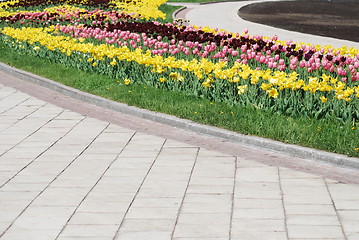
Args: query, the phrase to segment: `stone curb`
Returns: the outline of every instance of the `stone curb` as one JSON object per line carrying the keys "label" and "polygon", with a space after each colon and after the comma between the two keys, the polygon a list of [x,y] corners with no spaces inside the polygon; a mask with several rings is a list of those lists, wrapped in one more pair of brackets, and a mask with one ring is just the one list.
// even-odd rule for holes
{"label": "stone curb", "polygon": [[168,125],[185,130],[209,136],[247,145],[254,147],[261,148],[301,158],[329,163],[338,166],[359,169],[359,158],[349,157],[342,155],[290,144],[286,144],[281,142],[254,136],[245,135],[222,129],[196,123],[192,121],[161,113],[151,111],[131,106],[110,100],[84,92],[75,89],[45,78],[10,66],[0,62],[0,70],[26,81],[28,81],[50,89],[65,95],[97,106],[149,120]]}
{"label": "stone curb", "polygon": [[176,16],[182,11],[188,8],[186,7],[182,7],[178,9],[174,12],[173,11],[172,17],[174,20],[178,18]]}

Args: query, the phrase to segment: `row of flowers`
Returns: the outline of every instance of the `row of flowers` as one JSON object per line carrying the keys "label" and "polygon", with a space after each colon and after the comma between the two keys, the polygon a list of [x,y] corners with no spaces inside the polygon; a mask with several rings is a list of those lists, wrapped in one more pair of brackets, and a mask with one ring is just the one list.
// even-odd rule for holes
{"label": "row of flowers", "polygon": [[[4,3],[0,17],[2,28],[1,37],[5,43],[21,52],[47,58],[88,71],[94,71],[112,76],[118,79],[126,79],[125,84],[149,84],[169,89],[183,91],[187,93],[233,104],[250,104],[262,109],[268,109],[291,115],[304,115],[320,118],[333,115],[346,121],[357,121],[359,117],[359,50],[346,48],[334,49],[329,46],[316,46],[288,41],[280,41],[276,37],[250,36],[246,31],[242,34],[232,33],[194,26],[187,26],[144,20],[146,12],[153,14],[146,17],[158,18],[162,15],[150,10],[165,2],[161,0],[155,1],[98,1],[92,0],[90,5],[102,6],[103,10],[86,6],[87,1],[61,1],[61,4],[79,4],[75,6],[69,5],[45,6],[37,10],[16,12],[6,8],[11,3],[23,3],[27,1],[13,0]],[[140,16],[129,12],[142,12]]]}
{"label": "row of flowers", "polygon": [[[142,81],[152,84],[160,84],[164,87],[203,95],[217,101],[237,102],[241,103],[249,101],[261,108],[269,108],[288,113],[288,109],[292,109],[292,113],[299,114],[314,115],[319,112],[325,115],[322,109],[327,109],[327,114],[337,110],[336,116],[354,118],[359,117],[357,108],[359,97],[359,86],[350,87],[344,82],[325,74],[317,77],[309,75],[306,80],[300,79],[298,73],[292,70],[289,75],[283,71],[268,68],[264,70],[253,68],[239,61],[234,61],[232,65],[227,61],[220,61],[216,63],[207,58],[187,60],[170,56],[166,57],[138,47],[116,46],[112,44],[102,43],[103,37],[97,37],[96,32],[101,35],[101,31],[96,29],[78,38],[74,36],[64,36],[60,34],[60,29],[66,33],[69,28],[58,26],[49,28],[13,28],[7,27],[1,32],[8,37],[5,41],[22,51],[44,57],[48,57],[57,61],[84,69],[112,75],[117,78],[126,79],[131,78],[141,82],[140,76],[147,76]],[[118,33],[130,42],[136,39],[135,35],[127,32]],[[284,104],[289,99],[294,108]],[[86,37],[91,38],[92,42],[86,42]],[[351,111],[347,111],[349,105]],[[345,100],[339,103],[338,100]]]}
{"label": "row of flowers", "polygon": [[[105,8],[110,9],[121,12],[121,14],[134,15],[139,18],[149,19],[152,18],[165,18],[165,14],[158,9],[160,5],[164,4],[167,0],[153,0],[149,1],[143,0],[54,0],[56,1],[50,0],[13,0],[9,1],[0,2],[0,17],[10,17],[19,13],[18,9],[38,7],[45,7],[51,5],[64,5],[71,8],[70,5]],[[26,12],[24,13],[32,13],[38,11]],[[24,11],[20,11],[21,14]]]}

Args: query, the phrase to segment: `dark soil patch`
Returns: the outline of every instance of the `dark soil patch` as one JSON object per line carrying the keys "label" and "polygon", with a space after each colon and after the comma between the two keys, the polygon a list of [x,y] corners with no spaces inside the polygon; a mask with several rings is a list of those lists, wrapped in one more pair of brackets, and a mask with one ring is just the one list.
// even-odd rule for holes
{"label": "dark soil patch", "polygon": [[359,1],[280,1],[276,2],[267,2],[250,4],[241,8],[238,13],[240,17],[248,21],[259,23],[288,30],[342,39],[359,42]]}

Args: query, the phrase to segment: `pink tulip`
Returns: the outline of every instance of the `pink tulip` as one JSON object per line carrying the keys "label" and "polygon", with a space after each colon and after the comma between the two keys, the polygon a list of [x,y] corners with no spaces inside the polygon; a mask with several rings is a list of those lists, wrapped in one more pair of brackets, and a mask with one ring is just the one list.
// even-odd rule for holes
{"label": "pink tulip", "polygon": [[306,62],[307,61],[303,60],[301,62],[300,60],[300,65],[298,65],[302,68],[304,68],[306,66]]}
{"label": "pink tulip", "polygon": [[232,53],[231,53],[233,57],[234,57],[238,56],[239,52],[237,51],[232,51]]}

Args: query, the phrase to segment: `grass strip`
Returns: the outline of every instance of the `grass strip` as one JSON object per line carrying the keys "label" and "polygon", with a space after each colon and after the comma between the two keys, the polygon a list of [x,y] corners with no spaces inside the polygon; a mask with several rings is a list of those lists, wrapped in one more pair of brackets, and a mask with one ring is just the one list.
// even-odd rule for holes
{"label": "grass strip", "polygon": [[231,106],[221,103],[213,103],[208,100],[187,95],[180,92],[167,91],[153,87],[133,84],[128,85],[120,84],[117,79],[106,76],[66,67],[51,61],[30,56],[20,55],[0,42],[0,61],[15,67],[53,80],[74,88],[112,100],[143,108],[176,116],[182,118],[189,119],[202,124],[210,125],[230,130],[239,133],[263,137],[289,143],[357,157],[359,156],[359,144],[358,139],[359,129],[354,127],[349,123],[343,124],[334,119],[316,120],[305,117],[293,118],[259,110],[254,107]]}
{"label": "grass strip", "polygon": [[163,21],[171,23],[174,21],[173,16],[172,16],[174,12],[182,7],[183,6],[174,6],[166,4],[162,4],[159,8],[162,12],[166,13],[166,19]]}

